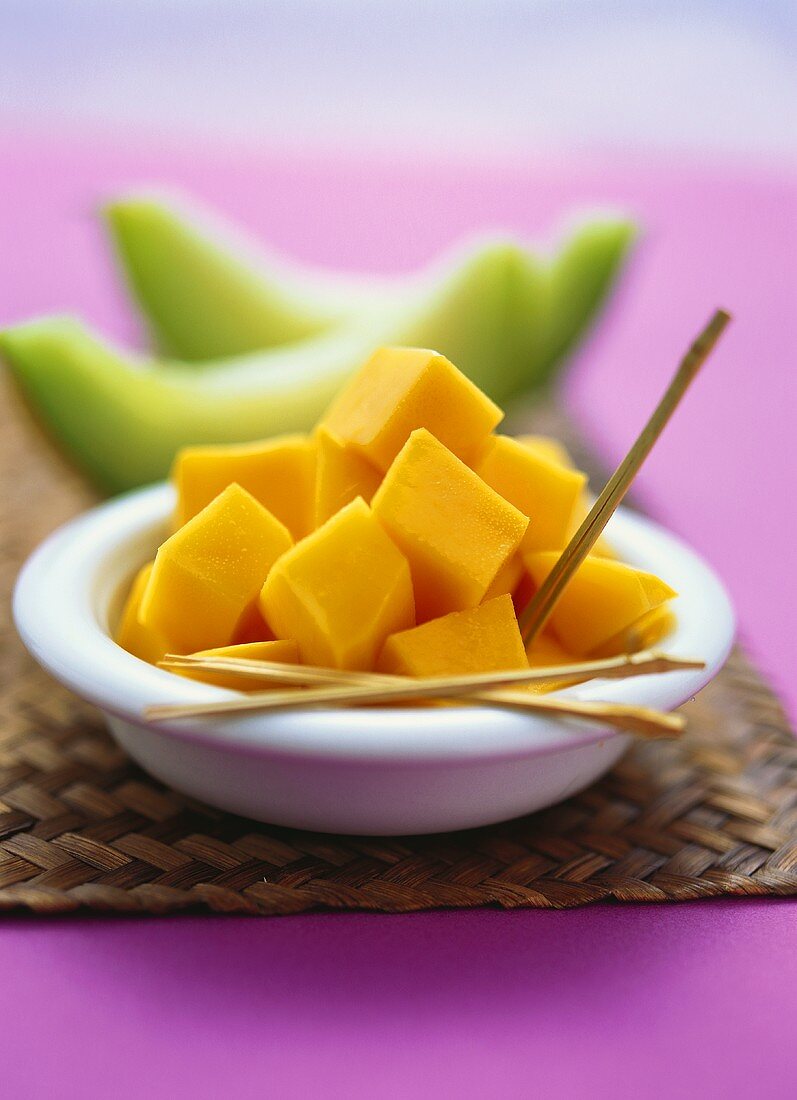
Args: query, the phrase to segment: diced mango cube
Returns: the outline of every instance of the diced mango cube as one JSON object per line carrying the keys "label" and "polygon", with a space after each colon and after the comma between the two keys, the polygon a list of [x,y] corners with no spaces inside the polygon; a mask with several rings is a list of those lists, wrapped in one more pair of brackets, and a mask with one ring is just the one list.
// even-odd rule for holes
{"label": "diced mango cube", "polygon": [[[625,630],[647,613],[676,595],[672,588],[656,576],[623,563],[589,555],[571,578],[554,607],[547,624],[567,651],[579,656],[590,655],[611,638]],[[559,557],[557,552],[524,554],[524,562],[536,586],[541,585]]]}
{"label": "diced mango cube", "polygon": [[[546,458],[552,462],[557,462],[571,470],[576,470],[575,464],[567,448],[555,438],[542,435],[522,435],[515,438],[539,457]],[[567,543],[586,517],[591,507],[592,501],[586,486],[573,512],[565,543]],[[600,538],[591,551],[594,555],[615,559],[617,556],[610,544],[605,538]]]}
{"label": "diced mango cube", "polygon": [[293,545],[289,532],[278,520],[239,485],[232,484],[162,544],[158,552],[149,581],[143,594],[139,615],[143,626],[162,633],[171,640],[175,652],[186,653],[230,644],[242,619],[257,595],[273,563]]}
{"label": "diced mango cube", "polygon": [[503,418],[503,412],[445,357],[431,350],[408,348],[380,348],[366,363],[336,398],[320,424],[332,434],[360,451],[384,473],[415,429],[426,428],[457,456],[464,457],[476,449]]}
{"label": "diced mango cube", "polygon": [[260,610],[257,600],[248,607],[239,621],[232,638],[231,644],[238,645],[257,643],[274,640],[273,632],[265,621]]}
{"label": "diced mango cube", "polygon": [[539,634],[537,636],[527,650],[527,656],[530,667],[534,668],[554,666],[575,663],[577,659],[565,650],[561,644],[546,630]]}
{"label": "diced mango cube", "polygon": [[479,459],[474,464],[474,471],[498,493],[529,517],[530,521],[522,546],[524,551],[561,550],[566,544],[574,512],[580,500],[587,480],[585,475],[530,449],[514,439],[501,435],[493,437],[487,442]]}
{"label": "diced mango cube", "polygon": [[519,618],[536,591],[536,586],[521,557],[519,556],[523,567],[523,571],[520,580],[513,591],[513,600],[516,611]]}
{"label": "diced mango cube", "polygon": [[550,436],[535,434],[524,434],[516,437],[517,441],[537,456],[559,464],[571,469],[575,469],[575,464],[567,448],[558,440]]}
{"label": "diced mango cube", "polygon": [[[533,642],[527,649],[527,656],[530,667],[538,669],[577,663],[581,659],[567,652],[556,640],[549,631],[545,630],[535,638]],[[564,680],[552,677],[527,685],[525,689],[536,694],[543,694],[555,691],[565,686],[569,686],[578,681]]]}
{"label": "diced mango cube", "polygon": [[247,444],[189,447],[181,450],[176,457],[172,473],[178,495],[176,521],[178,528],[194,516],[231,483],[239,484],[286,526],[294,539],[303,538],[314,527],[316,455],[314,441],[302,435],[289,435]]}
{"label": "diced mango cube", "polygon": [[281,558],[271,571],[259,597],[262,613],[277,636],[295,638],[302,663],[356,670],[371,670],[387,635],[414,625],[414,604],[409,565],[362,499],[357,498]]}
{"label": "diced mango cube", "polygon": [[653,647],[665,638],[676,628],[676,616],[670,607],[665,604],[654,608],[643,616],[632,626],[626,639],[627,651],[633,652]]}
{"label": "diced mango cube", "polygon": [[499,570],[483,598],[483,602],[505,594],[513,595],[525,574],[525,570],[521,556],[517,553],[509,558]]}
{"label": "diced mango cube", "polygon": [[504,595],[473,608],[452,613],[390,636],[385,643],[378,661],[379,670],[386,673],[416,677],[443,676],[526,668],[528,664],[511,598]]}
{"label": "diced mango cube", "polygon": [[171,648],[169,641],[162,633],[144,626],[139,619],[139,613],[142,597],[152,572],[154,563],[150,562],[143,566],[135,577],[124,607],[116,635],[117,644],[133,655],[146,662],[156,664]]}
{"label": "diced mango cube", "polygon": [[[234,645],[201,651],[193,656],[221,658],[240,658],[294,665],[298,664],[298,648],[295,642],[288,640],[271,640],[266,641]],[[186,677],[228,689],[242,691],[260,691],[268,689],[270,685],[268,681],[260,680],[233,672],[217,672],[201,669],[177,668],[170,670]]]}
{"label": "diced mango cube", "polygon": [[629,627],[608,640],[596,649],[594,657],[611,657],[626,653],[638,652],[643,649],[653,648],[673,630],[676,620],[673,612],[667,604],[663,604],[644,614]]}
{"label": "diced mango cube", "polygon": [[417,619],[422,621],[479,604],[504,565],[521,544],[529,519],[496,492],[424,428],[414,431],[392,465],[373,500],[373,512],[409,561],[415,592]]}
{"label": "diced mango cube", "polygon": [[359,451],[340,441],[323,429],[317,431],[317,462],[315,512],[315,526],[319,526],[341,509],[359,496],[369,504],[381,481],[382,475]]}

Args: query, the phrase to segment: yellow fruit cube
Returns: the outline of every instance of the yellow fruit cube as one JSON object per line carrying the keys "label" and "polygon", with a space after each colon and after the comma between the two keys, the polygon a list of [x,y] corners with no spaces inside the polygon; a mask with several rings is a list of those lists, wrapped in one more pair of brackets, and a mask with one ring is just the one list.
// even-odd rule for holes
{"label": "yellow fruit cube", "polygon": [[238,624],[231,640],[231,644],[236,645],[255,643],[274,640],[273,633],[264,619],[260,610],[258,602],[254,602],[247,608]]}
{"label": "yellow fruit cube", "polygon": [[524,551],[561,550],[566,544],[574,512],[580,500],[587,480],[585,475],[530,449],[514,439],[500,435],[491,438],[486,444],[480,457],[474,464],[474,471],[498,493],[529,517],[530,521],[522,546]]}
{"label": "yellow fruit cube", "polygon": [[[522,435],[517,437],[518,442],[538,456],[560,464],[572,470],[577,470],[569,452],[561,442],[552,437],[541,435]],[[588,514],[592,503],[588,490],[586,486],[573,512],[565,543],[569,541]],[[604,538],[600,538],[591,551],[594,555],[611,558],[617,557],[612,547]]]}
{"label": "yellow fruit cube", "polygon": [[503,418],[503,412],[445,357],[431,350],[408,348],[380,348],[366,363],[337,397],[321,422],[321,426],[342,441],[350,444],[382,471],[386,471],[413,431],[425,427],[458,457],[465,457],[476,449]]}
{"label": "yellow fruit cube", "polygon": [[533,668],[542,668],[575,663],[577,659],[565,650],[548,631],[543,631],[534,640],[527,650],[528,664]]}
{"label": "yellow fruit cube", "polygon": [[675,628],[675,617],[668,604],[663,604],[644,614],[629,627],[605,642],[593,653],[597,657],[611,657],[626,653],[632,653],[655,647],[661,641]]}
{"label": "yellow fruit cube", "polygon": [[642,616],[630,629],[626,640],[627,650],[633,652],[653,647],[669,635],[676,627],[676,617],[669,605],[660,605]]}
{"label": "yellow fruit cube", "polygon": [[[567,652],[547,630],[537,636],[527,650],[528,662],[531,668],[554,668],[558,666],[575,663],[582,659]],[[532,693],[543,694],[557,690],[564,686],[569,686],[578,681],[568,680],[561,680],[553,676],[528,685],[525,689]]]}
{"label": "yellow fruit cube", "polygon": [[178,496],[176,523],[180,527],[194,516],[231,483],[239,484],[286,526],[294,539],[303,538],[314,527],[316,455],[313,440],[301,435],[289,435],[247,444],[192,447],[181,450],[176,457],[172,473]]}
{"label": "yellow fruit cube", "polygon": [[504,595],[473,608],[452,613],[390,636],[385,643],[378,661],[379,670],[386,673],[418,677],[443,676],[526,668],[528,664],[510,595]]}
{"label": "yellow fruit cube", "polygon": [[176,652],[187,653],[230,644],[241,621],[257,595],[273,563],[293,545],[287,529],[247,492],[236,483],[228,487],[160,547],[141,602],[139,617],[145,627],[162,633],[171,640]]}
{"label": "yellow fruit cube", "polygon": [[145,627],[139,620],[139,611],[143,594],[151,575],[154,563],[150,562],[143,566],[136,575],[123,609],[115,640],[125,650],[142,660],[155,665],[171,648],[168,639],[158,631]]}
{"label": "yellow fruit cube", "polygon": [[518,442],[538,456],[560,464],[571,469],[575,469],[575,464],[567,448],[558,440],[550,436],[535,434],[525,434],[516,437]]}
{"label": "yellow fruit cube", "polygon": [[322,527],[295,546],[276,563],[264,585],[260,597],[261,610],[276,636],[295,638],[302,663],[356,670],[371,670],[387,635],[415,624],[412,584],[408,564],[363,500],[358,498],[329,519]]}
{"label": "yellow fruit cube", "polygon": [[[295,642],[288,640],[271,640],[266,641],[234,645],[201,651],[193,656],[221,658],[240,658],[294,665],[298,664],[298,649]],[[180,668],[170,670],[185,677],[232,690],[245,691],[259,691],[266,690],[271,686],[269,681],[259,680],[233,672],[216,672],[199,669]]]}
{"label": "yellow fruit cube", "polygon": [[[554,607],[548,622],[550,628],[566,650],[580,657],[590,655],[610,639],[624,631],[649,611],[665,603],[676,595],[673,589],[658,577],[620,562],[590,555],[573,575]],[[541,585],[559,557],[557,552],[524,554],[524,563],[535,585]]]}
{"label": "yellow fruit cube", "polygon": [[483,602],[505,594],[513,595],[525,573],[522,557],[517,553],[509,558],[499,570],[483,598]]}
{"label": "yellow fruit cube", "polygon": [[360,496],[369,504],[381,481],[382,475],[371,463],[352,447],[343,443],[323,429],[319,429],[316,439],[317,447],[317,462],[315,512],[315,526],[319,526],[342,508]]}
{"label": "yellow fruit cube", "polygon": [[417,619],[421,621],[480,604],[501,569],[519,546],[528,525],[527,517],[505,500],[424,428],[414,431],[386,475],[373,500],[373,512],[409,561],[415,592]]}

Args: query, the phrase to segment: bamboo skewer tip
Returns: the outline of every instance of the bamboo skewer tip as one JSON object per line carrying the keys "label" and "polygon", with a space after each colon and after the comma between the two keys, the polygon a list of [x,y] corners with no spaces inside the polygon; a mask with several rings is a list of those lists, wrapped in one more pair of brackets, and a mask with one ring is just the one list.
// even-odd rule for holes
{"label": "bamboo skewer tip", "polygon": [[636,475],[731,319],[731,315],[723,309],[717,309],[708,323],[691,344],[656,407],[626,456],[616,469],[543,583],[522,612],[519,620],[524,643],[528,647],[544,626],[564,589],[597,541],[611,517],[626,495]]}

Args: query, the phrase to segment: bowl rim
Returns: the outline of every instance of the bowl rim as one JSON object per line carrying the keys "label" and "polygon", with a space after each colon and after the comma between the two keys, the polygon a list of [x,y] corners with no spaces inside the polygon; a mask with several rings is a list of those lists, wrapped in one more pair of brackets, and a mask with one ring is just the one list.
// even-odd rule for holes
{"label": "bowl rim", "polygon": [[[252,753],[319,756],[344,761],[391,760],[409,765],[435,759],[470,761],[545,754],[627,735],[591,724],[468,705],[416,711],[408,725],[406,711],[391,708],[333,709],[148,723],[141,712],[147,703],[200,702],[234,694],[228,690],[180,677],[146,663],[123,650],[109,636],[109,616],[114,600],[161,540],[175,497],[169,483],[159,483],[101,504],[58,528],[29,556],[17,579],[12,610],[19,634],[30,653],[57,680],[110,715],[166,735]],[[659,574],[678,591],[675,631],[662,648],[673,655],[698,656],[706,661],[705,669],[638,677],[620,681],[594,681],[562,690],[563,695],[579,699],[637,704],[670,710],[689,699],[716,675],[730,652],[736,629],[729,595],[712,569],[685,543],[654,522],[621,507],[612,518],[606,532],[624,559]]]}

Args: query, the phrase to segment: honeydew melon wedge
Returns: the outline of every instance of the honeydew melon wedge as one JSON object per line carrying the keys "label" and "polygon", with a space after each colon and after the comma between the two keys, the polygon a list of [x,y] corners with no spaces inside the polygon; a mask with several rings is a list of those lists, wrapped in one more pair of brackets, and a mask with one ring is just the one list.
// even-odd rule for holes
{"label": "honeydew melon wedge", "polygon": [[287,265],[252,248],[251,243],[208,212],[193,208],[184,200],[175,202],[144,194],[113,200],[101,210],[127,284],[148,324],[156,348],[164,355],[187,361],[211,359],[247,353],[317,335],[343,319],[345,299],[323,293],[310,286],[305,275],[291,271]]}
{"label": "honeydew melon wedge", "polygon": [[346,377],[381,344],[412,344],[433,348],[446,354],[493,398],[499,401],[539,382],[539,352],[528,317],[545,281],[515,244],[501,241],[478,249],[467,264],[458,264],[445,284],[419,285],[414,293],[364,312],[361,319],[332,327],[319,335],[253,353],[196,363],[189,371],[181,361],[132,357],[70,318],[44,318],[0,332],[0,351],[23,394],[55,439],[102,488],[114,493],[165,477],[177,449],[189,443],[241,442],[286,432],[307,430],[314,424]]}
{"label": "honeydew melon wedge", "polygon": [[[484,270],[485,281],[479,289],[484,299],[502,297],[511,320],[497,359],[507,358],[512,381],[503,388],[510,393],[520,376],[529,384],[529,361],[534,360],[542,380],[580,336],[612,284],[636,230],[630,220],[610,214],[578,221],[552,252],[527,250],[510,241],[478,241],[456,250],[417,276],[394,278],[356,278],[293,267],[264,254],[213,215],[186,202],[147,194],[135,194],[112,201],[104,209],[106,223],[130,288],[150,326],[157,347],[165,354],[189,361],[236,355],[302,339],[403,301],[410,303],[445,293],[460,271]],[[441,339],[434,346],[464,368],[460,348],[468,344],[459,331],[461,316],[455,312],[441,319]]]}
{"label": "honeydew melon wedge", "polygon": [[[457,328],[459,364],[487,391],[495,393],[509,376],[504,368],[509,349],[505,332],[510,323],[514,299],[513,279],[519,269],[514,252],[503,247],[481,251],[469,268],[459,268],[446,291],[364,315],[366,320],[331,329],[319,336],[251,354],[206,361],[188,371],[182,362],[133,356],[99,337],[74,318],[53,317],[15,326],[0,333],[0,352],[23,395],[55,440],[100,487],[113,493],[166,477],[176,450],[190,443],[241,442],[312,427],[345,379],[381,344],[406,344],[411,340],[439,349],[455,318],[461,318]],[[482,288],[493,282],[500,288],[487,295]]]}
{"label": "honeydew melon wedge", "polygon": [[[483,241],[412,280],[363,283],[313,277],[255,280],[246,266],[236,266],[183,226],[184,247],[165,248],[166,235],[152,232],[152,221],[145,221],[146,231],[133,268],[142,299],[161,340],[180,346],[183,359],[132,357],[69,318],[44,318],[0,332],[0,352],[23,394],[55,439],[102,488],[114,493],[165,477],[177,448],[192,443],[241,442],[312,427],[346,377],[381,344],[431,347],[449,358],[498,403],[546,383],[557,365],[558,357],[584,327],[613,278],[634,232],[629,222],[617,219],[574,231],[559,260],[549,264],[508,240]],[[189,363],[183,358],[192,351],[185,342],[193,325],[202,336],[193,349],[215,347],[219,354]],[[235,310],[239,294],[242,303],[231,327],[224,310]],[[181,299],[177,293],[184,277],[192,291]],[[192,263],[201,276],[190,282]],[[183,309],[191,323],[181,328]]]}
{"label": "honeydew melon wedge", "polygon": [[548,377],[556,367],[573,349],[601,307],[621,268],[636,234],[635,226],[629,221],[608,215],[576,223],[548,265],[549,291],[545,321],[545,348],[539,368],[540,377]]}
{"label": "honeydew melon wedge", "polygon": [[239,442],[307,428],[318,418],[350,371],[364,360],[373,344],[362,332],[318,338],[277,350],[206,365],[203,369],[188,373],[180,364],[132,357],[96,335],[76,319],[55,317],[26,323],[0,333],[0,350],[22,394],[49,434],[100,488],[113,494],[166,477],[177,449],[188,444]]}

